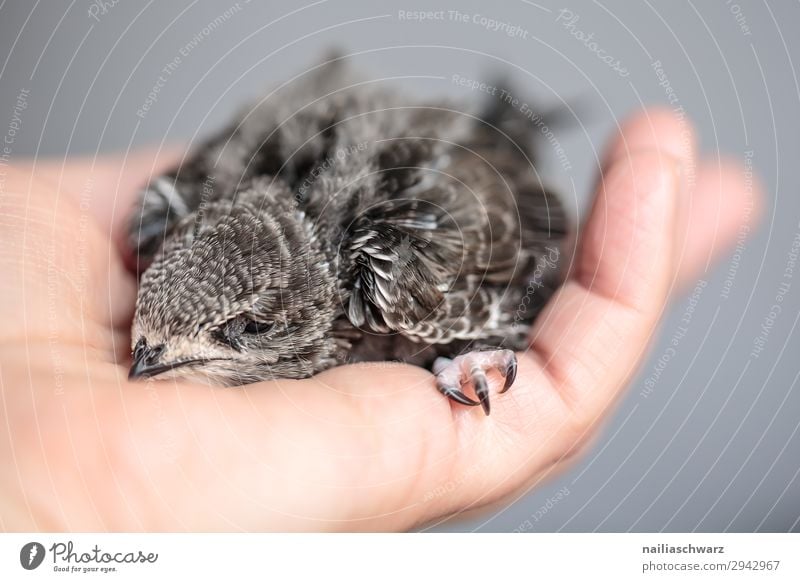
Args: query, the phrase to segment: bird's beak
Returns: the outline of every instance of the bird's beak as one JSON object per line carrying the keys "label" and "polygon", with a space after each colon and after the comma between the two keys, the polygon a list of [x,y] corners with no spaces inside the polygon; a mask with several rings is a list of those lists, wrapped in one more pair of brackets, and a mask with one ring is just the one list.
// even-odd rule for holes
{"label": "bird's beak", "polygon": [[139,344],[134,351],[132,362],[128,377],[129,379],[144,378],[151,377],[171,369],[174,366],[162,364],[160,357],[164,350],[164,346],[148,346]]}
{"label": "bird's beak", "polygon": [[128,376],[129,379],[144,379],[152,377],[174,369],[192,364],[201,364],[208,360],[200,358],[194,359],[188,359],[170,362],[166,362],[162,361],[162,356],[165,350],[165,345],[151,346],[147,346],[143,339],[137,344],[133,354],[133,359]]}
{"label": "bird's beak", "polygon": [[164,362],[160,359],[165,349],[163,345],[150,347],[146,346],[138,346],[134,353],[132,362],[128,377],[130,379],[144,379],[149,378],[185,365],[202,362],[202,360],[195,359],[172,362]]}

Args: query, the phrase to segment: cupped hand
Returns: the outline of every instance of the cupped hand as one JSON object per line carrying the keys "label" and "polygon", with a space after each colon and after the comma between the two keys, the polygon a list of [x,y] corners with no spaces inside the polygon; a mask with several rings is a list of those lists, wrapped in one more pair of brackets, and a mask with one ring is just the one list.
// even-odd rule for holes
{"label": "cupped hand", "polygon": [[[451,403],[437,392],[430,372],[406,365],[373,363],[335,368],[307,380],[265,382],[241,388],[214,388],[175,381],[128,382],[129,326],[135,299],[135,280],[124,268],[116,242],[136,189],[177,157],[174,153],[140,154],[117,159],[67,160],[9,167],[0,186],[0,267],[2,274],[0,353],[0,530],[401,530],[518,495],[560,469],[592,437],[644,357],[670,293],[695,276],[732,242],[748,205],[758,205],[760,191],[746,187],[741,167],[720,160],[696,161],[691,129],[662,110],[649,110],[628,121],[608,149],[592,207],[580,232],[568,279],[536,321],[527,351],[519,353],[519,374],[511,391],[492,399],[492,415]],[[493,377],[492,392],[498,392],[501,378]]]}

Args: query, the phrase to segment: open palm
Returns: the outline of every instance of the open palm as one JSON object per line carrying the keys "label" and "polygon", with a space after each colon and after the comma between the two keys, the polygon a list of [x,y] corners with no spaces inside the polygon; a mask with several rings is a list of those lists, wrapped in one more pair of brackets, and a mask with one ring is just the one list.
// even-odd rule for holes
{"label": "open palm", "polygon": [[[138,187],[161,169],[169,156],[141,154],[115,160],[69,160],[9,168],[0,196],[0,267],[2,282],[0,354],[0,529],[14,530],[398,530],[492,503],[523,491],[554,472],[592,436],[645,353],[670,292],[695,274],[730,243],[743,216],[747,194],[741,169],[720,161],[696,162],[693,144],[686,144],[686,128],[664,111],[650,110],[628,121],[609,149],[593,205],[579,237],[568,280],[540,316],[532,332],[530,349],[519,355],[519,374],[512,390],[493,399],[492,415],[450,403],[437,392],[430,372],[406,365],[376,363],[338,367],[306,380],[265,382],[241,388],[213,388],[174,381],[128,382],[129,326],[135,298],[135,280],[123,265],[115,240]],[[496,393],[501,378],[491,378]]]}

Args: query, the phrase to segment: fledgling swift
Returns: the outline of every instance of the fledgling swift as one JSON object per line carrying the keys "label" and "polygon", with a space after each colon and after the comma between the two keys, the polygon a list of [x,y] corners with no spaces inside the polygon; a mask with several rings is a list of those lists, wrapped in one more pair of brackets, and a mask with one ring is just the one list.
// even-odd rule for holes
{"label": "fledgling swift", "polygon": [[[129,229],[129,243],[142,272],[132,332],[133,358],[130,377],[199,376],[222,385],[237,385],[275,378],[303,378],[335,365],[358,361],[397,360],[432,368],[439,391],[459,403],[490,409],[486,372],[496,368],[505,378],[504,392],[516,376],[515,350],[526,349],[531,322],[558,283],[558,249],[566,231],[564,211],[557,198],[544,188],[536,172],[533,142],[539,128],[505,100],[495,98],[476,112],[447,102],[423,102],[408,98],[384,82],[357,80],[340,59],[332,59],[266,97],[194,151],[180,166],[155,179],[143,190]],[[461,389],[471,383],[476,400]]]}

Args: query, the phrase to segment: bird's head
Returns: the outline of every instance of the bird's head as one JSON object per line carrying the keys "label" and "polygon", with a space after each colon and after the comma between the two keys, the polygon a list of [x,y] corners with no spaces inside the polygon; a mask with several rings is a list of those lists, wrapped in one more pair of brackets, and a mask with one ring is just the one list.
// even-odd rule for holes
{"label": "bird's head", "polygon": [[333,356],[333,342],[330,332],[334,301],[334,282],[331,271],[287,192],[278,199],[262,184],[236,195],[235,201],[212,202],[174,227],[141,279],[132,329],[132,361],[129,378],[189,376],[224,385],[239,385],[275,377],[294,378],[310,376],[321,361]]}

